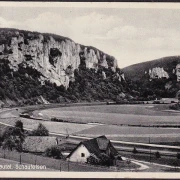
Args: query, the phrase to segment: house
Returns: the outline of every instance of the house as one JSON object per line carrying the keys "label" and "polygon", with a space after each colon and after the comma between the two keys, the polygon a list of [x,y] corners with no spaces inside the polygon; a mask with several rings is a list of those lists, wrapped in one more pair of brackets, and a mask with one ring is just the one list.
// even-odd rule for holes
{"label": "house", "polygon": [[101,136],[99,137],[81,142],[77,145],[77,146],[67,157],[68,160],[72,162],[78,162],[87,163],[90,156],[96,159],[100,159],[102,156],[102,154],[108,156],[112,161],[111,160],[111,165],[114,165],[115,163],[114,161],[117,157],[120,158],[120,156],[117,151],[113,146],[109,140],[104,136]]}
{"label": "house", "polygon": [[47,136],[27,136],[25,139],[25,140],[22,146],[23,150],[24,151],[26,152],[41,153],[45,152],[46,149],[51,147],[54,146],[58,145],[59,139],[58,141],[57,137]]}

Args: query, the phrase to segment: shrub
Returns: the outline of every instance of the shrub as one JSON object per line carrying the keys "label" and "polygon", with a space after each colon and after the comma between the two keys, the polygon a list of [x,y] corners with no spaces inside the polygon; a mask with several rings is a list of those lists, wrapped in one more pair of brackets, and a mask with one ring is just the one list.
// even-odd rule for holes
{"label": "shrub", "polygon": [[177,153],[177,159],[180,159],[180,153]]}
{"label": "shrub", "polygon": [[171,109],[174,110],[179,110],[180,108],[180,104],[179,103],[175,103],[177,104],[174,104],[168,107]]}
{"label": "shrub", "polygon": [[106,154],[105,153],[101,153],[100,156],[100,165],[106,166],[110,166],[111,164],[112,159]]}
{"label": "shrub", "polygon": [[91,155],[87,158],[87,163],[94,165],[99,165],[100,164],[100,160],[95,156]]}
{"label": "shrub", "polygon": [[109,158],[111,157],[104,153],[101,153],[99,157],[97,157],[94,155],[90,155],[87,159],[87,163],[94,165],[111,166],[110,165],[112,164],[112,160],[114,159]]}
{"label": "shrub", "polygon": [[160,153],[159,152],[158,150],[155,154],[155,155],[157,159],[161,157]]}
{"label": "shrub", "polygon": [[178,165],[178,162],[176,161],[175,160],[172,164],[175,168],[175,170]]}
{"label": "shrub", "polygon": [[55,117],[50,119],[52,120],[50,121],[59,122],[65,122],[61,119],[59,119]]}
{"label": "shrub", "polygon": [[23,126],[23,124],[21,120],[19,120],[15,122],[15,127],[19,128],[23,131],[24,131]]}
{"label": "shrub", "polygon": [[42,124],[40,122],[37,128],[38,129],[33,130],[31,134],[33,136],[49,136],[49,132],[45,126]]}
{"label": "shrub", "polygon": [[63,154],[62,156],[61,149],[57,146],[53,146],[51,147],[46,149],[45,152],[45,156],[50,157],[52,157],[56,159],[63,159]]}
{"label": "shrub", "polygon": [[133,151],[131,151],[135,154],[138,153],[137,149],[134,147]]}

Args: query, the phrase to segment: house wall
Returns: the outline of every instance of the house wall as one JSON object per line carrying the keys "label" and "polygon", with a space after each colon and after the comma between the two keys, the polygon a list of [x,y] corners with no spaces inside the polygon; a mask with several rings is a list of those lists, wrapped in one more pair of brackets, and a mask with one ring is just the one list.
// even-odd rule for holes
{"label": "house wall", "polygon": [[[82,144],[71,154],[70,158],[69,156],[69,161],[74,162],[83,162],[83,163],[87,162],[87,158],[91,155],[90,154],[87,148]],[[83,157],[81,156],[82,154],[83,152],[85,156]]]}

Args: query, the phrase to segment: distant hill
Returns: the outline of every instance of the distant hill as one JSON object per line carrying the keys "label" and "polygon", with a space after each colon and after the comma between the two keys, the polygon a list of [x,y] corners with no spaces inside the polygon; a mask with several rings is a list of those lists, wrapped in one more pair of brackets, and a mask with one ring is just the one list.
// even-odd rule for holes
{"label": "distant hill", "polygon": [[169,57],[165,57],[158,59],[150,61],[140,63],[128,66],[122,69],[126,77],[132,80],[139,80],[145,76],[145,72],[149,73],[149,69],[152,69],[158,67],[163,68],[171,77],[173,74],[173,70],[179,62],[180,64],[180,56],[171,56]]}
{"label": "distant hill", "polygon": [[169,57],[165,57],[158,59],[146,62],[136,64],[126,67],[122,69],[128,82],[129,86],[130,90],[131,88],[132,95],[136,96],[136,94],[138,98],[151,100],[152,99],[166,97],[175,97],[177,92],[180,88],[179,82],[177,82],[177,77],[175,71],[176,66],[180,61],[180,56],[173,56]]}

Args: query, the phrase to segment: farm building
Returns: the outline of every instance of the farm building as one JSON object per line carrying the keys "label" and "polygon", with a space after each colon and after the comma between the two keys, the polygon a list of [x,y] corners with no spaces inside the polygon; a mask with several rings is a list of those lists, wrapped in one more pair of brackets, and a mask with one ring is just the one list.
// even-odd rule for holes
{"label": "farm building", "polygon": [[72,162],[81,162],[85,163],[88,162],[88,158],[91,157],[92,157],[98,160],[99,159],[104,155],[107,157],[109,157],[111,160],[111,165],[114,165],[115,163],[114,159],[115,160],[118,156],[118,158],[120,157],[117,151],[113,146],[109,140],[104,136],[101,136],[99,137],[81,142],[77,145],[77,146],[67,157],[68,160]]}
{"label": "farm building", "polygon": [[61,140],[56,137],[46,136],[29,136],[27,137],[26,137],[24,142],[23,145],[23,151],[28,152],[32,152],[41,153],[45,152],[46,149],[56,145],[60,144]]}

